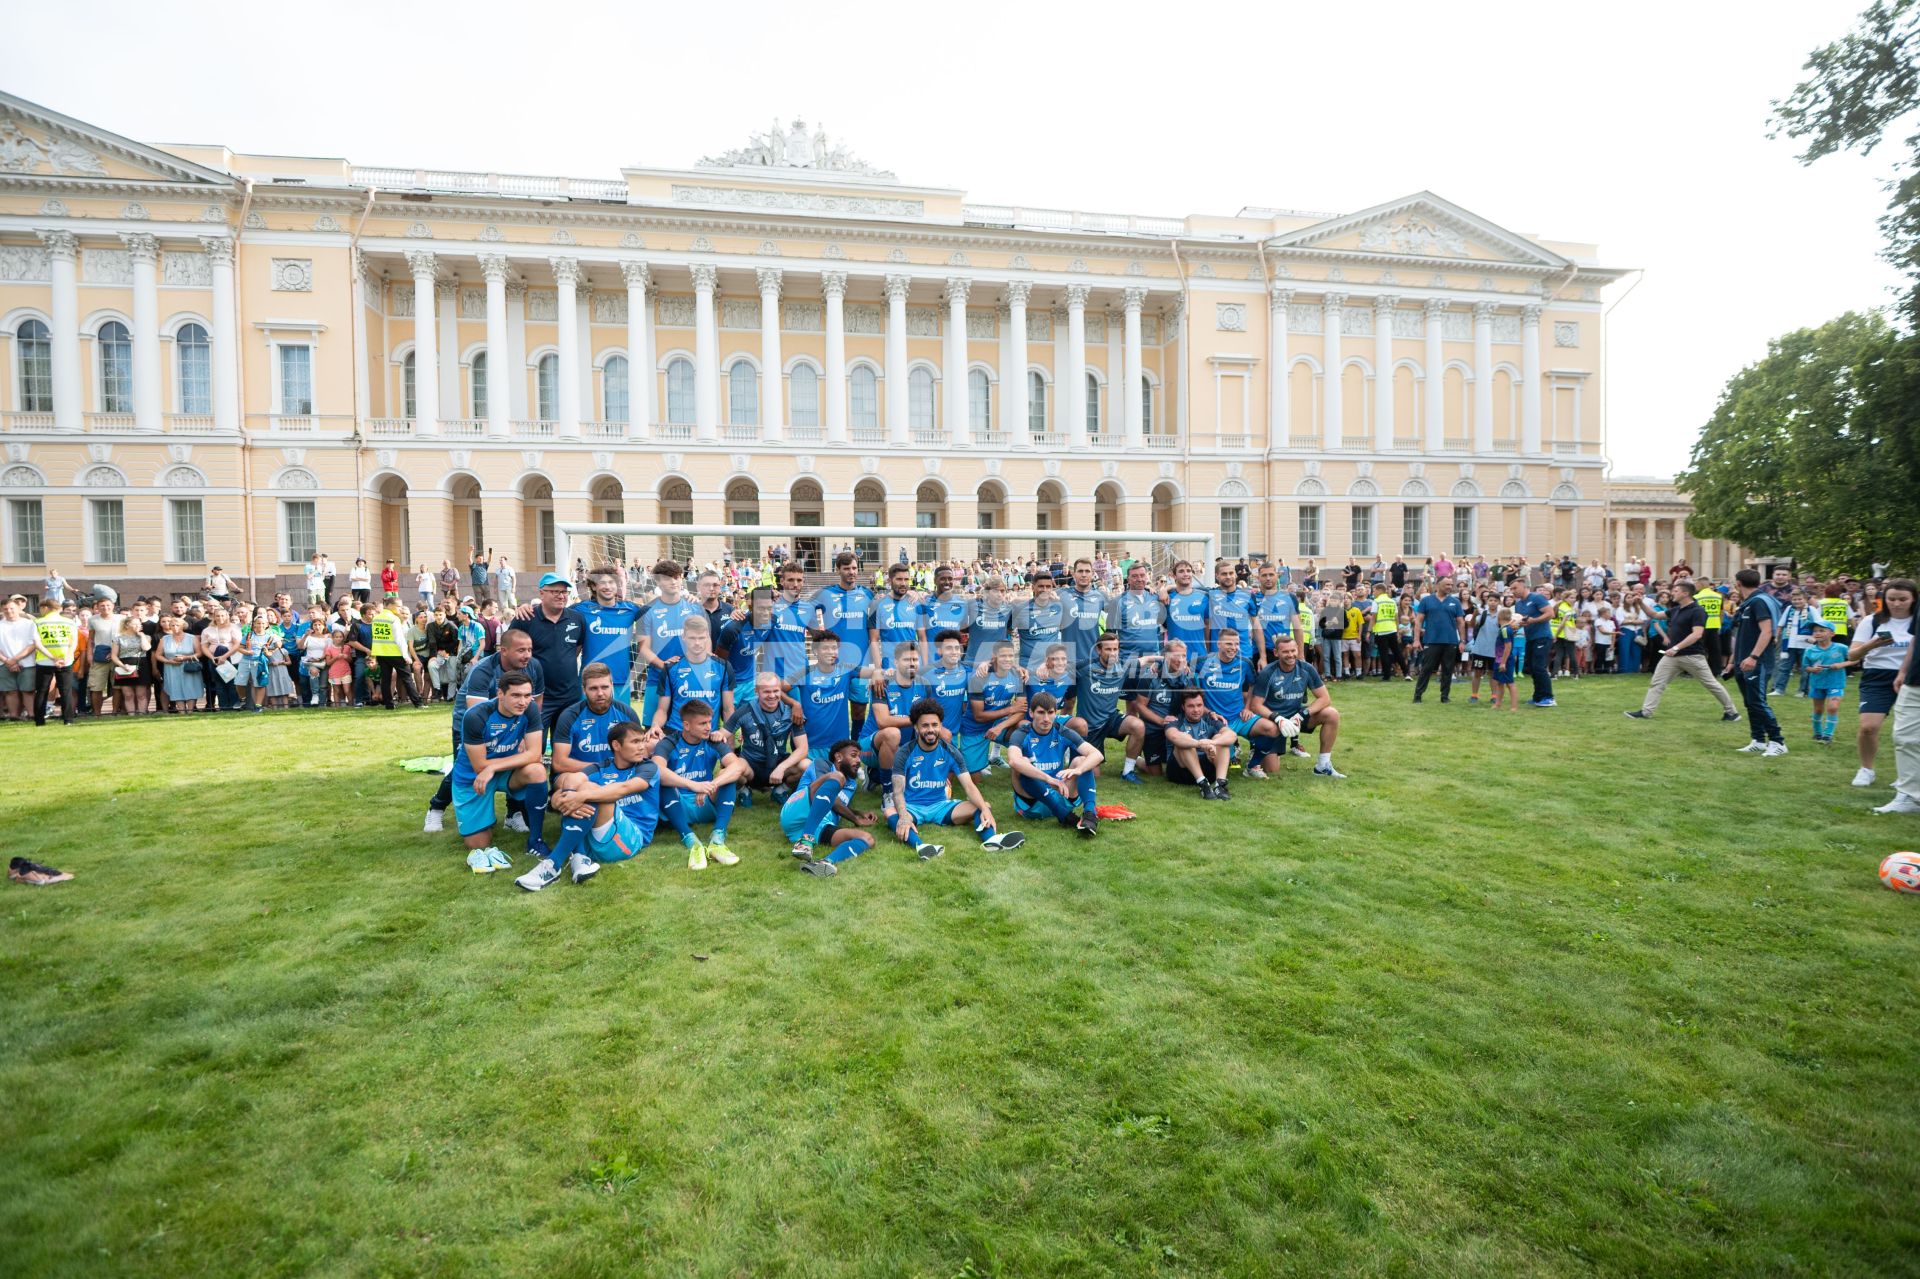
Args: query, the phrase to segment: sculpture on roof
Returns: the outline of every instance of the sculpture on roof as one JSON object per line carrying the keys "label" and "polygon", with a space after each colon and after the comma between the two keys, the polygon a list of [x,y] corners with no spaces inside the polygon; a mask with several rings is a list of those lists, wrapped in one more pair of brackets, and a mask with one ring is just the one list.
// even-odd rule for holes
{"label": "sculpture on roof", "polygon": [[885,179],[895,179],[894,172],[878,169],[857,158],[843,145],[832,145],[822,127],[810,132],[802,119],[797,118],[784,130],[776,119],[767,132],[750,134],[748,146],[701,158],[699,167],[762,167],[807,169],[854,174]]}
{"label": "sculpture on roof", "polygon": [[1468,256],[1468,250],[1463,237],[1451,229],[1435,222],[1415,216],[1410,216],[1396,226],[1378,224],[1365,228],[1361,233],[1359,247],[1364,250],[1380,251],[1415,255],[1463,257]]}

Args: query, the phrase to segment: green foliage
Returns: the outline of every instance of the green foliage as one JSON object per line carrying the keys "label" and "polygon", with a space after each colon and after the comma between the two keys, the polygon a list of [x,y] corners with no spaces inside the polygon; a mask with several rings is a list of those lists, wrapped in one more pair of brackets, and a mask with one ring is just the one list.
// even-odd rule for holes
{"label": "green foliage", "polygon": [[[1851,789],[1852,751],[1806,746],[1805,702],[1782,698],[1793,755],[1766,761],[1730,751],[1746,735],[1692,685],[1674,686],[1654,723],[1623,721],[1644,679],[1563,683],[1553,712],[1409,703],[1406,683],[1340,686],[1342,783],[1313,779],[1300,759],[1217,805],[1165,784],[1101,789],[1141,815],[1085,841],[1037,824],[1018,853],[985,854],[962,838],[928,864],[888,841],[825,881],[798,873],[765,802],[736,817],[737,868],[690,872],[673,841],[534,896],[466,870],[456,837],[418,831],[432,781],[391,764],[445,742],[445,712],[323,713],[0,729],[12,848],[78,873],[53,889],[0,885],[0,1275],[167,1276],[997,1276],[1910,1275],[1920,1254],[1920,1121],[1912,1104],[1920,901],[1883,890],[1873,870],[1915,827],[1866,811],[1888,792]],[[1010,814],[1004,772],[987,791]]]}
{"label": "green foliage", "polygon": [[1912,496],[1920,482],[1916,405],[1920,402],[1920,352],[1876,314],[1849,313],[1816,329],[1801,329],[1770,342],[1767,357],[1732,377],[1693,450],[1691,466],[1676,479],[1695,504],[1687,528],[1696,537],[1728,539],[1761,553],[1790,553],[1815,571],[1865,573],[1875,559],[1907,567],[1920,562],[1920,522],[1912,519]]}

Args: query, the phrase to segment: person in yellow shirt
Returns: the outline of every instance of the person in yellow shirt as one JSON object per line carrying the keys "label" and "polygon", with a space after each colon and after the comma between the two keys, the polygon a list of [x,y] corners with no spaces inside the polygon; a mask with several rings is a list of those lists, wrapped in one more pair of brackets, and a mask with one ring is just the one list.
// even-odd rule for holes
{"label": "person in yellow shirt", "polygon": [[1553,663],[1562,677],[1578,678],[1575,609],[1573,589],[1568,588],[1557,592],[1551,620],[1549,624],[1554,646]]}
{"label": "person in yellow shirt", "polygon": [[396,708],[396,681],[416,709],[424,705],[415,686],[412,675],[413,658],[410,625],[398,608],[398,594],[387,592],[380,607],[368,619],[371,626],[371,653],[377,663],[381,693],[380,704],[391,710]]}
{"label": "person in yellow shirt", "polygon": [[1382,681],[1388,680],[1396,669],[1405,677],[1411,678],[1403,653],[1402,640],[1399,628],[1400,605],[1383,581],[1376,586],[1376,593],[1371,603],[1372,636],[1377,656],[1379,674]]}
{"label": "person in yellow shirt", "polygon": [[62,724],[73,726],[77,714],[78,694],[75,677],[75,663],[81,631],[79,619],[67,615],[59,602],[49,598],[42,603],[42,613],[35,623],[35,680],[34,721],[37,726],[44,726],[50,690],[57,684],[61,703]]}
{"label": "person in yellow shirt", "polygon": [[1347,678],[1360,679],[1365,675],[1362,659],[1364,614],[1358,603],[1342,591],[1340,597],[1345,609],[1344,615],[1345,621],[1341,639],[1343,675]]}

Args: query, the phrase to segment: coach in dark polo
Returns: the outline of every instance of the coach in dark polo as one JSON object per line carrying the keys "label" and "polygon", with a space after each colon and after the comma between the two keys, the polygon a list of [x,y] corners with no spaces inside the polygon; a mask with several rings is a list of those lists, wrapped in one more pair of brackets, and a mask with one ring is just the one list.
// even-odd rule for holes
{"label": "coach in dark polo", "polygon": [[553,724],[561,712],[582,698],[579,670],[587,629],[585,616],[567,604],[569,584],[561,574],[549,572],[539,580],[539,601],[526,617],[516,616],[509,629],[526,631],[533,641],[534,653],[545,673],[545,695],[541,710],[543,725],[550,737]]}

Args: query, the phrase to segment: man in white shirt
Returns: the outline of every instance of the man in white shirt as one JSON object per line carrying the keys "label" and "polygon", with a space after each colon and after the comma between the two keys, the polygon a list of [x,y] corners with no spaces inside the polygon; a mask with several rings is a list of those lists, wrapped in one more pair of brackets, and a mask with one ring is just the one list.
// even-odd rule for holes
{"label": "man in white shirt", "polygon": [[111,697],[114,660],[113,649],[120,630],[120,615],[114,612],[113,601],[104,597],[95,601],[93,609],[82,619],[87,631],[83,650],[87,660],[87,690],[90,695],[93,715],[100,716],[104,703]]}
{"label": "man in white shirt", "polygon": [[69,582],[56,570],[49,566],[43,580],[42,599],[51,601],[57,605],[65,605],[65,593]]}
{"label": "man in white shirt", "polygon": [[24,721],[29,718],[36,674],[34,620],[26,615],[23,596],[13,595],[0,605],[0,709],[8,721]]}
{"label": "man in white shirt", "polygon": [[305,570],[305,580],[309,605],[319,605],[324,607],[328,604],[327,595],[328,587],[327,570],[317,551],[307,563]]}

